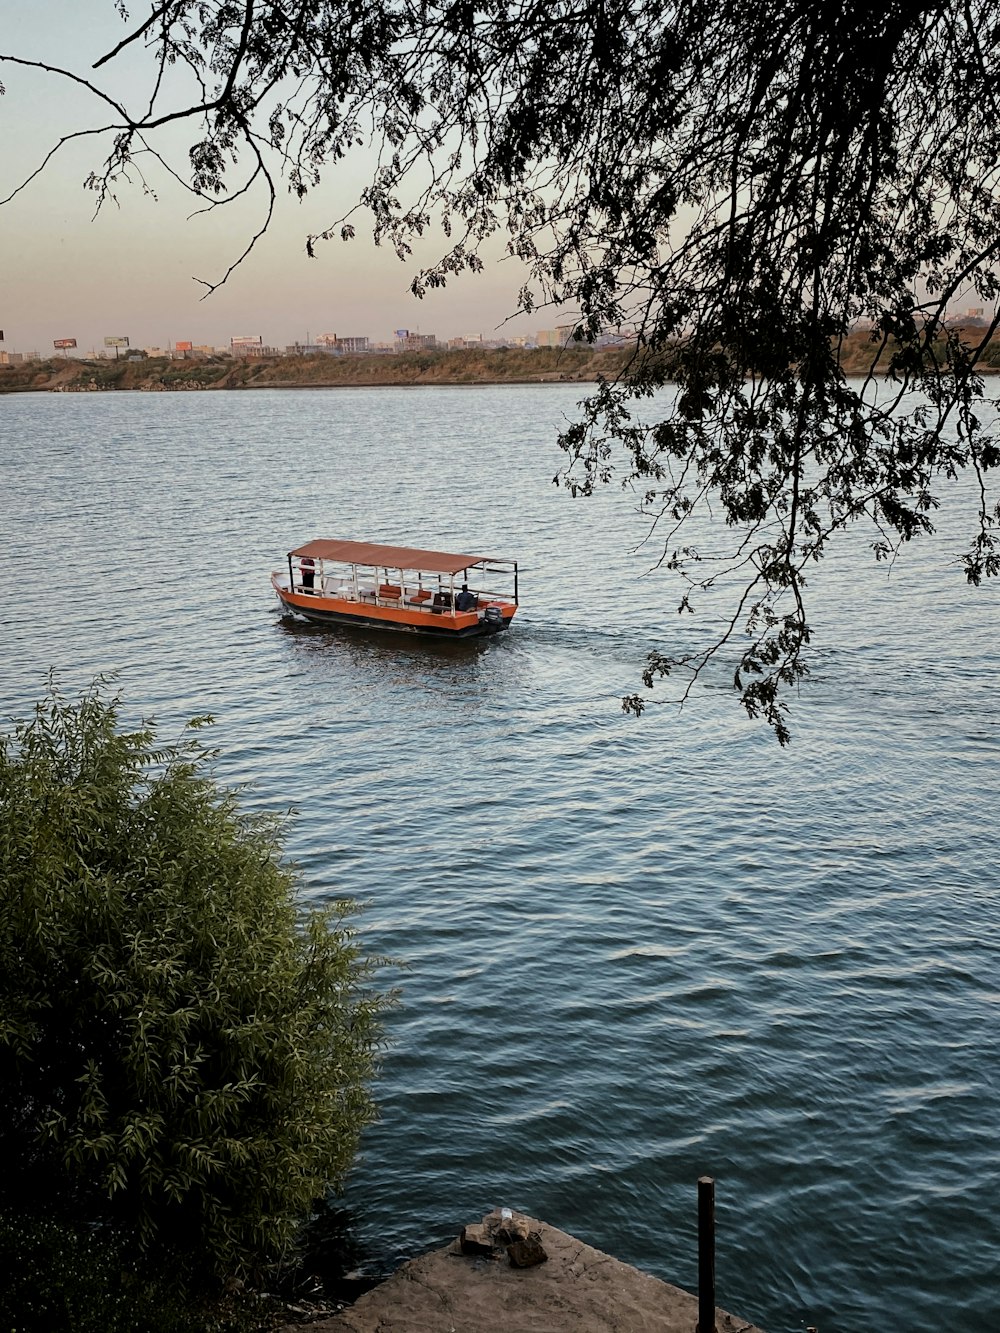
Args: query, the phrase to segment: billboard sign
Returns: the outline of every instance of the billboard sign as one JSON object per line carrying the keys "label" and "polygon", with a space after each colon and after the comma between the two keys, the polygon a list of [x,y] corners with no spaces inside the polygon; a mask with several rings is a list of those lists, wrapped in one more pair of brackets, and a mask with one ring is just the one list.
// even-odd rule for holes
{"label": "billboard sign", "polygon": [[53,347],[58,350],[67,349],[75,349],[77,346],[77,340],[74,338],[62,338],[53,340]]}
{"label": "billboard sign", "polygon": [[110,336],[104,338],[103,342],[105,347],[125,348],[129,347],[129,338],[124,336]]}
{"label": "billboard sign", "polygon": [[193,345],[191,341],[180,341],[175,343],[175,351],[185,352],[193,350]]}
{"label": "billboard sign", "polygon": [[262,336],[249,336],[233,337],[231,340],[231,346],[236,347],[247,347],[262,346]]}
{"label": "billboard sign", "polygon": [[400,340],[403,340],[409,337],[409,329],[397,329],[395,332],[395,337]]}

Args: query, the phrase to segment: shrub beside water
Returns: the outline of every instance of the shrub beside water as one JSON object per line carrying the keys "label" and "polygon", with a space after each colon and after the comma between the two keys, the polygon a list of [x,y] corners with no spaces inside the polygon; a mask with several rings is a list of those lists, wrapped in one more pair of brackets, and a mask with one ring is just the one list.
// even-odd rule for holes
{"label": "shrub beside water", "polygon": [[242,811],[236,793],[219,789],[196,731],[210,718],[194,719],[177,743],[160,744],[150,723],[128,732],[119,726],[120,703],[97,686],[72,702],[53,690],[0,746],[0,1161],[0,1211],[37,1220],[41,1206],[79,1237],[82,1228],[105,1228],[186,1281],[254,1272],[287,1254],[312,1203],[343,1179],[374,1108],[370,1093],[386,1000],[373,987],[374,960],[364,955],[350,926],[350,903],[304,913],[296,900],[296,874],[282,859],[280,820]]}
{"label": "shrub beside water", "polygon": [[41,1216],[0,1214],[0,1327],[6,1333],[201,1333],[211,1327],[180,1295],[169,1291],[151,1267],[146,1271],[124,1237],[97,1229],[77,1227]]}

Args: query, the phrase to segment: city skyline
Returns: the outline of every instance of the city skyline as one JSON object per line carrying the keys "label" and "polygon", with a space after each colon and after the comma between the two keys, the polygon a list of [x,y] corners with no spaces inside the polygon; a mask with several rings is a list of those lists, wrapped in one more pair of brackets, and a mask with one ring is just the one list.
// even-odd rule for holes
{"label": "city skyline", "polygon": [[[81,360],[122,358],[139,351],[148,356],[229,355],[236,357],[298,355],[320,353],[347,355],[396,353],[428,349],[444,351],[480,346],[485,350],[516,347],[539,348],[563,347],[572,342],[573,324],[525,335],[499,335],[495,338],[479,335],[461,335],[448,339],[410,329],[398,329],[388,338],[323,333],[277,347],[261,335],[235,335],[226,342],[200,344],[187,339],[158,343],[140,343],[126,333],[105,336],[92,344],[84,345],[71,334],[48,342],[39,348],[15,348],[0,328],[0,363],[36,358],[42,361],[51,357],[74,357]],[[627,333],[601,337],[596,346],[616,345]]]}
{"label": "city skyline", "polygon": [[467,332],[449,336],[438,335],[432,330],[422,331],[416,327],[395,329],[384,335],[372,335],[341,330],[305,331],[304,335],[279,344],[264,333],[244,331],[218,341],[199,342],[189,338],[173,338],[149,341],[136,339],[126,327],[103,334],[85,343],[71,331],[43,341],[39,346],[15,346],[14,340],[5,329],[0,328],[0,354],[36,354],[41,360],[54,355],[71,355],[81,358],[125,356],[128,351],[142,350],[151,353],[175,354],[187,351],[222,354],[233,351],[238,345],[259,342],[264,354],[329,349],[337,342],[352,343],[362,340],[369,344],[364,350],[374,352],[399,351],[406,335],[428,338],[430,345],[443,349],[462,343],[471,344],[479,342],[485,347],[520,345],[552,345],[551,340],[558,332],[564,342],[569,336],[565,327],[561,329],[538,329],[526,334],[504,334],[503,330],[478,333]]}
{"label": "city skyline", "polygon": [[[505,256],[499,239],[486,248],[484,273],[462,275],[418,301],[408,289],[421,264],[435,260],[448,244],[439,231],[427,234],[404,265],[390,249],[375,247],[359,219],[356,240],[321,242],[312,260],[305,254],[305,237],[328,226],[351,206],[372,170],[373,160],[365,151],[330,170],[323,184],[299,203],[280,186],[274,219],[252,254],[236,268],[224,286],[207,297],[199,282],[217,282],[263,220],[263,199],[248,199],[193,217],[192,201],[152,156],[137,162],[134,177],[95,217],[95,197],[83,181],[104,159],[96,140],[78,139],[66,144],[28,186],[7,198],[39,165],[60,136],[102,122],[101,104],[90,94],[49,73],[4,63],[0,68],[0,121],[6,132],[0,194],[0,248],[6,259],[0,314],[4,350],[46,352],[54,339],[76,337],[79,349],[102,348],[104,336],[128,336],[135,346],[170,346],[178,340],[223,347],[232,337],[260,333],[269,344],[282,348],[321,332],[386,340],[397,327],[435,334],[440,339],[504,333],[525,336],[561,321],[552,309],[527,317],[514,313],[525,270]],[[0,50],[25,58],[87,71],[126,31],[109,1],[85,17],[67,0],[42,0],[6,15]],[[131,59],[108,85],[124,100],[141,88],[141,63]],[[183,165],[190,133],[174,138],[174,158]]]}

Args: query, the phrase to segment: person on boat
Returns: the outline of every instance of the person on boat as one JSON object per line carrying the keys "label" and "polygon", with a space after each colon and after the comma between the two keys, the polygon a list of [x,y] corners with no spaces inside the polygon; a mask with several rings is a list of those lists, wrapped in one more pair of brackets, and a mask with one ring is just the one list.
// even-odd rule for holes
{"label": "person on boat", "polygon": [[310,589],[314,588],[315,563],[313,559],[309,557],[303,557],[300,561],[300,565],[303,588]]}
{"label": "person on boat", "polygon": [[459,611],[467,611],[476,608],[478,604],[478,599],[476,595],[469,591],[467,584],[463,583],[461,590],[457,595],[455,601],[455,608]]}

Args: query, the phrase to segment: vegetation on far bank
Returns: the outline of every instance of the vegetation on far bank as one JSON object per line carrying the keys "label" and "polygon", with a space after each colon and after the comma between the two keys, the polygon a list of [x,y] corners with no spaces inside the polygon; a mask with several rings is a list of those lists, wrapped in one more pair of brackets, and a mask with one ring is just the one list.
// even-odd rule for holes
{"label": "vegetation on far bank", "polygon": [[[116,359],[54,358],[0,366],[0,393],[26,391],[91,392],[114,390],[165,391],[267,387],[336,387],[462,385],[510,383],[593,382],[613,379],[638,358],[634,349],[618,347],[599,348],[573,344],[565,348],[439,349],[394,354],[374,353],[351,355],[277,355],[246,359],[222,355],[194,359],[146,358],[139,360]],[[858,330],[842,343],[840,361],[847,376],[868,374],[872,358],[872,335]],[[1000,339],[989,343],[980,365],[982,372],[1000,371]],[[895,345],[887,343],[877,362],[877,370],[887,374]],[[670,352],[655,357],[669,365]],[[638,359],[653,359],[650,353],[640,353]]]}
{"label": "vegetation on far bank", "polygon": [[149,358],[117,361],[56,358],[0,367],[0,391],[62,391],[228,389],[259,387],[338,387],[481,384],[515,382],[595,381],[598,377],[614,378],[628,354],[617,348],[599,349],[573,347],[562,349],[431,350],[396,354],[373,353],[345,356],[318,354],[305,356],[279,355],[239,360],[225,355],[195,359]]}

